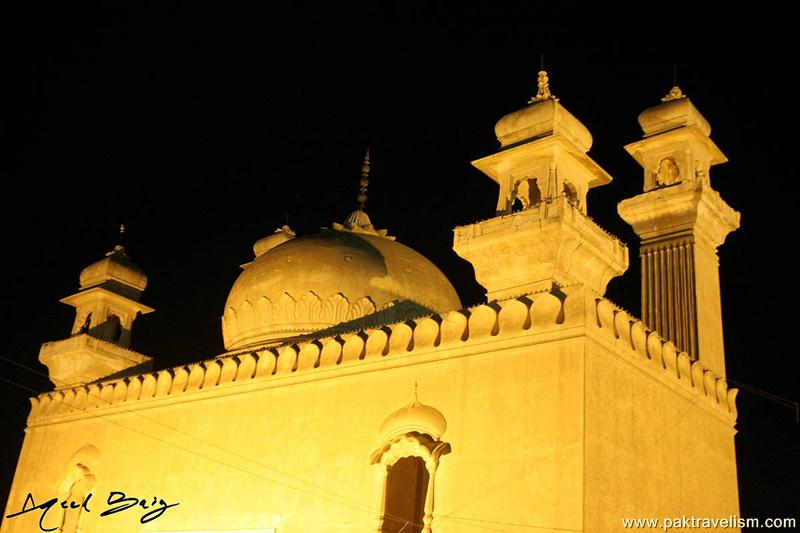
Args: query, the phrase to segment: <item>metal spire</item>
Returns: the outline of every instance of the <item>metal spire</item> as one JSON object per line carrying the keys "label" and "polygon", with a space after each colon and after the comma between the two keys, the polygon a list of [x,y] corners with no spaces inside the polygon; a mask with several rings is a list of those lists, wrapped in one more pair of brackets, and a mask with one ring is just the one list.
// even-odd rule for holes
{"label": "metal spire", "polygon": [[127,257],[123,243],[124,238],[125,228],[124,224],[120,224],[119,231],[118,242],[111,251],[106,253],[106,256],[118,255],[122,255]]}
{"label": "metal spire", "polygon": [[678,86],[677,81],[677,65],[675,62],[673,65],[673,86],[667,95],[661,98],[661,102],[666,102],[679,99],[686,98],[686,96]]}
{"label": "metal spire", "polygon": [[357,197],[359,204],[359,209],[364,210],[367,199],[367,188],[369,184],[370,158],[370,150],[368,147],[362,164],[359,193]]}
{"label": "metal spire", "polygon": [[387,234],[387,230],[383,229],[375,229],[371,222],[369,217],[364,210],[367,199],[367,188],[369,184],[370,158],[370,151],[368,147],[362,165],[359,193],[357,197],[359,203],[359,207],[349,215],[343,223],[332,222],[332,228],[338,231],[349,231],[357,233],[366,233],[393,240],[396,238]]}

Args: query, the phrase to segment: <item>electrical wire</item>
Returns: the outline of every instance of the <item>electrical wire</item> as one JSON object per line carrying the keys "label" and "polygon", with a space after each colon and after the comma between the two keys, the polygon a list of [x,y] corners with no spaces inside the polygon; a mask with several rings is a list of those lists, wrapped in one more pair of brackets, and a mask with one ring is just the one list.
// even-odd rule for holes
{"label": "electrical wire", "polygon": [[[201,458],[284,487],[296,491],[354,509],[374,515],[376,514],[376,510],[367,506],[347,503],[345,497],[323,488],[315,487],[330,494],[328,495],[317,494],[246,469],[208,456],[187,447],[168,441],[113,420],[104,415],[83,411],[91,416],[113,424],[153,440]],[[36,390],[0,376],[0,380],[21,389],[34,393],[39,394]],[[383,516],[399,520],[405,520],[405,518],[398,517],[384,511]],[[76,407],[61,400],[56,400],[72,408]],[[423,527],[422,524],[410,523],[416,527]],[[302,482],[313,486],[314,485],[301,480]],[[257,461],[250,460],[258,465]],[[0,358],[7,359],[1,355]],[[226,449],[216,446],[222,450]],[[308,516],[308,514],[300,513]]]}

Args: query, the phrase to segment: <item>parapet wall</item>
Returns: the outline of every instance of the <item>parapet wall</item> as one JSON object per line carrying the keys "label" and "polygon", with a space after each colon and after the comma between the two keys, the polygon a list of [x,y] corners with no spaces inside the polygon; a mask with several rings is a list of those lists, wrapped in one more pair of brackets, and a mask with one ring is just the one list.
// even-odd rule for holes
{"label": "parapet wall", "polygon": [[686,352],[678,351],[672,342],[663,340],[658,333],[647,329],[642,321],[635,318],[606,299],[597,299],[595,308],[597,321],[596,328],[602,336],[614,341],[615,345],[622,348],[621,354],[636,364],[650,375],[659,379],[670,385],[678,384],[687,391],[705,398],[707,404],[723,415],[731,424],[735,423],[737,412],[735,400],[739,389],[729,389],[726,381],[702,365],[699,360],[693,360]]}
{"label": "parapet wall", "polygon": [[565,287],[559,296],[546,292],[533,294],[371,329],[356,331],[284,345],[259,347],[224,354],[214,359],[144,374],[45,393],[31,399],[32,407],[27,424],[34,426],[60,417],[101,410],[109,407],[144,406],[143,401],[181,395],[189,392],[219,390],[249,382],[293,375],[313,376],[317,372],[364,366],[364,371],[382,368],[373,363],[398,361],[406,357],[425,354],[447,357],[463,349],[479,349],[481,354],[503,347],[490,344],[506,339],[536,343],[583,335],[594,337],[613,346],[612,351],[663,383],[684,394],[705,397],[704,405],[732,424],[736,422],[736,389],[728,389],[726,382],[652,331],[648,331],[642,322],[607,300],[597,297],[584,286]]}

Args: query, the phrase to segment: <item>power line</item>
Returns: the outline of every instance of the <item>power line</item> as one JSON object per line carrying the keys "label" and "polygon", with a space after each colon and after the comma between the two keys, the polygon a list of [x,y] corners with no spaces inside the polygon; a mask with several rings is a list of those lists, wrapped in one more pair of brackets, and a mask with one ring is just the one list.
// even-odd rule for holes
{"label": "power line", "polygon": [[[100,419],[151,439],[196,456],[262,479],[275,484],[341,505],[374,515],[377,510],[363,505],[347,503],[348,498],[327,489],[315,485],[300,478],[283,473],[269,466],[232,451],[199,438],[135,412],[125,409],[126,412],[137,415],[166,427],[178,433],[191,437],[200,442],[237,456],[284,476],[329,494],[329,496],[317,494],[262,475],[244,468],[210,457],[194,450],[130,427],[110,419],[107,414],[98,414],[88,411],[84,411],[90,416]],[[0,380],[14,386],[38,395],[40,393],[34,389],[0,376]],[[399,520],[407,520],[389,513],[382,512],[383,516]],[[55,400],[72,408],[77,407],[62,400]],[[417,528],[424,525],[413,522],[409,523]],[[27,369],[24,365],[14,362],[20,366]],[[0,359],[8,359],[0,355]],[[337,498],[344,501],[338,501],[332,497]],[[28,369],[36,373],[36,370]]]}
{"label": "power line", "polygon": [[[118,422],[111,419],[104,415],[99,415],[92,413],[86,412],[91,416],[113,424],[148,438],[186,452],[196,456],[262,479],[312,496],[321,497],[342,505],[347,505],[347,504],[331,499],[321,495],[317,495],[310,492],[262,475],[232,464],[216,459],[207,456],[190,448],[168,441]],[[0,380],[17,387],[31,392],[38,393],[33,389],[28,387],[7,379],[0,376]],[[74,408],[75,406],[61,400],[56,400]],[[348,505],[349,506],[361,510],[365,510],[356,506]]]}
{"label": "power line", "polygon": [[[137,410],[128,409],[124,404],[118,405],[126,412],[134,415],[161,426],[181,435],[191,438],[202,444],[215,448],[219,450],[250,462],[267,469],[275,473],[293,480],[308,485],[317,490],[331,492],[327,489],[316,485],[301,478],[287,474],[268,465],[239,453],[181,430],[175,427],[143,414]],[[8,361],[24,369],[44,377],[48,377],[43,373],[18,362],[8,359],[0,354],[0,359]],[[87,395],[112,405],[110,401],[104,399],[97,395],[87,392]],[[103,414],[94,416],[102,417],[107,415]],[[343,499],[348,500],[348,498],[341,496]],[[34,389],[28,389],[34,392]]]}
{"label": "power line", "polygon": [[795,412],[795,419],[796,423],[800,423],[800,403],[762,390],[747,384],[725,377],[726,381],[752,393],[763,397],[773,402],[786,407],[792,408]]}
{"label": "power line", "polygon": [[[474,522],[494,524],[540,530],[573,532],[578,533],[584,533],[583,529],[562,528],[550,526],[543,526],[521,523],[480,519],[466,517],[452,516],[452,515],[448,518],[456,520]],[[502,529],[497,531],[503,531]]]}
{"label": "power line", "polygon": [[[181,430],[121,405],[123,410],[208,446],[257,465],[279,475],[327,494],[319,495],[236,466],[209,457],[193,450],[131,428],[100,415],[86,411],[82,411],[96,418],[103,418],[112,423],[168,445],[200,457],[261,478],[273,483],[362,511],[375,512],[375,510],[323,487],[314,484],[296,476],[285,473],[259,461]],[[727,381],[781,405],[795,409],[796,416],[800,421],[800,404],[793,401],[726,377]],[[478,497],[484,497],[501,489],[519,480],[528,473],[523,472],[495,486]],[[435,518],[433,522],[442,522],[448,520],[470,520],[489,523],[493,521],[466,518],[453,515],[454,508],[450,514],[442,514]],[[697,403],[691,401],[666,425],[673,428]],[[50,377],[43,373],[7,357],[0,355],[0,358],[42,377]],[[4,378],[0,378],[3,381],[38,395],[38,391]],[[542,526],[496,522],[505,525],[549,529]],[[386,518],[406,520],[384,512]],[[110,404],[107,400],[90,394],[92,396]],[[408,523],[416,527],[422,527],[421,524]],[[57,401],[75,408],[62,400]],[[331,497],[337,498],[344,501],[337,501]]]}

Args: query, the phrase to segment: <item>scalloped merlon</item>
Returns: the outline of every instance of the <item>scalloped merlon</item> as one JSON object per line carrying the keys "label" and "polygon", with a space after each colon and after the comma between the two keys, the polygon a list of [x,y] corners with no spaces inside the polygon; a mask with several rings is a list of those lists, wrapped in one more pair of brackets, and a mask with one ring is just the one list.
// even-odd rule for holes
{"label": "scalloped merlon", "polygon": [[[628,313],[615,307],[612,303],[604,299],[596,299],[596,319],[594,323],[596,328],[619,346],[628,351],[632,360],[639,360],[657,370],[664,370],[662,376],[690,388],[707,399],[711,404],[736,419],[737,411],[735,403],[736,393],[730,394],[737,389],[729,389],[726,381],[707,369],[698,361],[693,362],[685,352],[678,353],[672,342],[665,341],[655,332],[649,332],[640,321],[633,320]],[[610,317],[613,312],[613,323]]]}
{"label": "scalloped merlon", "polygon": [[[646,329],[642,323],[604,298],[583,299],[579,291],[567,290],[566,302],[547,292],[531,294],[461,310],[329,337],[323,337],[277,347],[264,347],[228,353],[215,359],[112,381],[42,394],[31,400],[30,420],[38,420],[118,404],[211,389],[273,376],[312,372],[336,367],[346,363],[353,365],[393,359],[414,353],[469,344],[473,340],[510,336],[533,335],[561,328],[582,325],[595,328],[605,335],[620,349],[629,354],[628,359],[660,372],[661,379],[670,379],[707,397],[711,403],[736,417],[736,389],[728,389],[726,383],[684,353],[677,353],[673,345]],[[584,315],[594,303],[594,318]],[[301,304],[314,306],[313,299],[308,298]]]}

